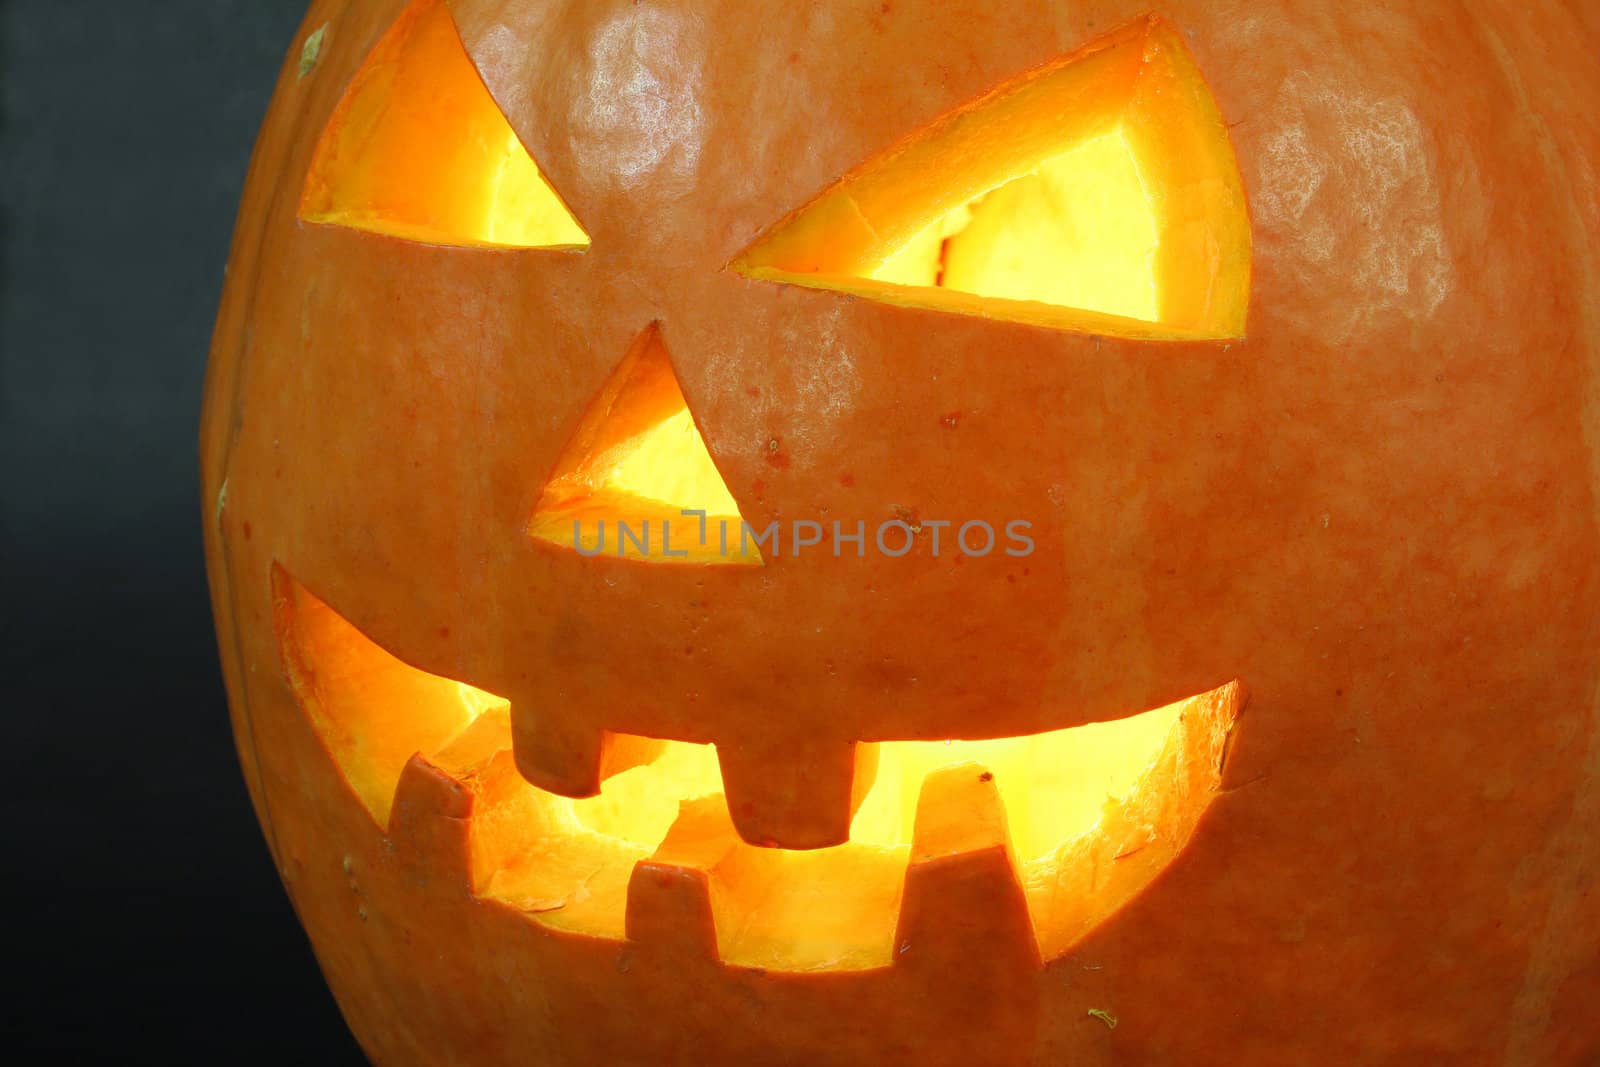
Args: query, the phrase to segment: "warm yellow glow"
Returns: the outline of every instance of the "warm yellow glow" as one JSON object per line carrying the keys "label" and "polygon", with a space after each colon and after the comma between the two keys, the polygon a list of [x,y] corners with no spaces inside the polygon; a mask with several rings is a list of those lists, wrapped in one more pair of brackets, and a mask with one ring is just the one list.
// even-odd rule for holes
{"label": "warm yellow glow", "polygon": [[[277,626],[292,689],[352,790],[380,825],[387,824],[405,764],[417,753],[471,793],[469,880],[474,892],[519,909],[546,927],[591,937],[626,938],[632,875],[642,860],[706,871],[717,955],[729,964],[789,971],[862,970],[893,965],[895,933],[915,834],[919,792],[937,769],[961,765],[993,775],[1038,947],[1046,960],[1059,956],[1160,874],[1185,845],[1219,787],[1222,752],[1242,698],[1233,684],[1140,716],[1031,736],[983,741],[882,742],[874,784],[860,807],[846,845],[806,853],[756,847],[739,840],[728,815],[714,748],[668,741],[652,761],[613,775],[595,797],[575,801],[529,786],[515,770],[509,705],[487,692],[410,667],[389,654],[279,570],[274,571]],[[963,827],[946,825],[941,840],[960,840]]]}
{"label": "warm yellow glow", "polygon": [[[880,743],[877,776],[851,827],[853,843],[893,848],[910,844],[918,796],[924,779],[937,768],[970,762],[980,763],[993,772],[1008,814],[1015,851],[1025,861],[1049,856],[1064,843],[1094,828],[1108,804],[1130,793],[1162,751],[1183,708],[1181,703],[1130,718],[1024,737],[979,741]],[[654,846],[663,839],[683,800],[722,793],[720,773],[712,746],[668,742],[663,755],[651,764],[632,768],[607,780],[598,797],[568,802],[578,820],[590,829],[637,844]]]}
{"label": "warm yellow glow", "polygon": [[478,76],[443,0],[417,0],[380,42],[359,71],[321,138],[309,174],[300,214],[307,221],[351,227],[403,238],[444,244],[516,247],[584,247],[589,238],[537,167]]}
{"label": "warm yellow glow", "polygon": [[983,296],[1048,303],[1154,322],[1160,319],[1155,257],[1159,239],[1155,205],[1139,174],[1138,163],[1121,130],[1088,139],[1029,174],[1016,178],[931,225],[867,276],[904,285],[937,286]]}
{"label": "warm yellow glow", "polygon": [[[614,775],[596,797],[576,801],[543,792],[516,779],[508,755],[500,771],[523,814],[495,824],[496,852],[516,857],[498,862],[489,893],[537,912],[539,919],[559,929],[621,937],[626,883],[633,864],[651,855],[692,805],[709,802],[719,811],[721,842],[709,867],[720,958],[732,964],[781,970],[860,970],[889,964],[919,794],[927,777],[938,768],[978,763],[995,775],[1041,947],[1057,953],[1155,874],[1182,844],[1208,797],[1188,795],[1186,752],[1201,747],[1220,695],[1208,694],[1139,716],[1033,736],[970,742],[884,742],[879,745],[878,774],[843,846],[806,852],[759,848],[738,840],[726,815],[720,773],[712,746],[669,741],[656,761]],[[1115,863],[1087,885],[1077,880],[1085,864]],[[520,847],[507,844],[507,835],[529,842]],[[539,837],[567,835],[558,845]]]}
{"label": "warm yellow glow", "polygon": [[1125,719],[1025,737],[983,741],[893,742],[880,744],[877,780],[852,822],[851,840],[884,845],[909,844],[921,783],[934,769],[964,762],[978,762],[993,773],[1006,809],[1014,846],[1020,860],[1047,857],[1067,841],[1090,830],[1100,819],[1108,802],[1119,799],[1131,792],[1162,750],[1183,707],[1176,705]]}
{"label": "warm yellow glow", "polygon": [[662,841],[677,817],[681,801],[722,793],[722,784],[715,751],[711,746],[669,741],[661,755],[651,763],[629,769],[606,780],[598,797],[567,801],[579,823],[592,830],[626,842],[653,848]]}
{"label": "warm yellow glow", "polygon": [[[1034,896],[1049,898],[1058,854],[1091,835],[1144,781],[1170,745],[1189,701],[1143,715],[1035,736],[974,742],[882,742],[876,781],[856,817],[848,845],[806,852],[758,848],[738,840],[726,818],[719,767],[712,746],[669,742],[657,760],[609,778],[598,797],[572,801],[520,785],[545,811],[540,823],[561,826],[607,858],[598,868],[582,867],[584,896],[579,911],[563,906],[540,915],[561,929],[586,930],[594,918],[593,893],[621,901],[627,869],[662,843],[687,805],[709,798],[722,814],[720,857],[712,866],[712,904],[721,959],[744,966],[789,970],[849,970],[882,966],[889,960],[919,793],[927,776],[939,768],[978,761],[993,773],[1008,815],[1014,849]],[[538,864],[525,860],[497,873],[492,892],[503,899],[543,902],[571,899],[571,860],[554,861],[549,846],[540,846]]]}
{"label": "warm yellow glow", "polygon": [[456,683],[457,697],[468,716],[466,724],[462,728],[462,732],[486,712],[508,706],[504,700],[475,687],[462,683]]}
{"label": "warm yellow glow", "polygon": [[854,844],[806,852],[759,848],[735,841],[723,861],[713,867],[712,908],[717,925],[719,958],[737,965],[784,971],[864,970],[883,966],[892,960],[894,931],[899,912],[909,846],[887,848]]}
{"label": "warm yellow glow", "polygon": [[[530,534],[537,539],[585,552],[660,563],[761,564],[759,550],[742,536],[742,519],[737,504],[715,465],[684,398],[657,329],[652,327],[636,342],[585,417],[542,495],[530,525]],[[683,515],[685,511],[704,512],[705,517]]]}
{"label": "warm yellow glow", "polygon": [[[366,638],[362,633],[275,567],[273,588],[286,672],[318,734],[344,772],[347,782],[376,820],[387,821],[395,785],[407,761],[419,750],[436,751],[469,726],[482,713],[462,699],[463,688],[455,682],[407,667]],[[380,729],[380,709],[401,709],[397,730]]]}
{"label": "warm yellow glow", "polygon": [[693,502],[696,508],[705,510],[712,516],[729,517],[738,515],[738,508],[716,468],[686,407],[639,436],[619,444],[597,460],[598,484],[613,491],[662,504]]}
{"label": "warm yellow glow", "polygon": [[1180,36],[1158,17],[1140,20],[949,115],[865,163],[764,236],[732,265],[751,277],[848,292],[892,303],[1118,336],[1171,339],[1238,337],[1243,334],[1249,294],[1251,238],[1242,181],[1222,117]]}

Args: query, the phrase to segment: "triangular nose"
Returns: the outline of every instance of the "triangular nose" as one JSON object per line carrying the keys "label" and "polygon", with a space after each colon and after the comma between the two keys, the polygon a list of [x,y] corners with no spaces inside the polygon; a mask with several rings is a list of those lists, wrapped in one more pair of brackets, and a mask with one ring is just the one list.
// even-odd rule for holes
{"label": "triangular nose", "polygon": [[542,493],[528,531],[534,538],[591,556],[602,554],[659,563],[758,565],[764,563],[752,536],[747,536],[738,507],[715,465],[685,400],[657,324],[642,332],[590,406]]}

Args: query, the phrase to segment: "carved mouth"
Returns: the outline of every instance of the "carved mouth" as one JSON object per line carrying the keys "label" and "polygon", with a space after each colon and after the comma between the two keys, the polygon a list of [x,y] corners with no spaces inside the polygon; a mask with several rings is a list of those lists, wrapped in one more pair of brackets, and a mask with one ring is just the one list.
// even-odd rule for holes
{"label": "carved mouth", "polygon": [[487,692],[407,666],[276,567],[272,582],[279,639],[291,689],[350,790],[395,844],[408,767],[449,778],[467,798],[466,880],[475,896],[508,905],[553,931],[617,940],[696,936],[726,965],[796,972],[867,970],[892,965],[957,886],[981,886],[974,899],[998,928],[1014,927],[1035,959],[1055,959],[1142,890],[1180,854],[1217,791],[1227,740],[1245,698],[1237,682],[1137,716],[1025,737],[977,741],[882,741],[876,780],[856,812],[847,844],[805,852],[757,847],[740,840],[728,815],[714,746],[671,741],[656,745],[654,759],[609,778],[598,797],[574,800],[533,787],[516,771],[508,706]]}

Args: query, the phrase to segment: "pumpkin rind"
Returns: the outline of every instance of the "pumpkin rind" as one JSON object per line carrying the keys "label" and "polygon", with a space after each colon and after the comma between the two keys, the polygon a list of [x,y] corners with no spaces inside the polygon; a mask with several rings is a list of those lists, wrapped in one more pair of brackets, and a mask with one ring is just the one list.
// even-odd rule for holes
{"label": "pumpkin rind", "polygon": [[[1164,4],[1228,119],[1251,208],[1254,265],[1248,334],[1238,341],[1144,342],[975,319],[749,279],[723,268],[768,228],[868,157],[997,86],[1151,10],[1122,2],[784,4],[456,0],[449,6],[485,85],[593,242],[583,253],[447,248],[299,222],[296,210],[315,146],[355,70],[405,6],[400,0],[317,0],[300,38],[327,27],[312,70],[292,48],[248,180],[211,356],[201,444],[209,572],[241,761],[278,867],[353,1031],[378,1062],[569,1063],[1584,1063],[1600,1054],[1592,1000],[1600,951],[1600,532],[1595,495],[1600,307],[1596,26],[1566,7]],[[750,786],[751,826],[827,836],[838,812],[762,808],[761,781],[799,779],[857,741],[1021,735],[1126,715],[1239,680],[1250,690],[1214,802],[1189,847],[1158,881],[1060,958],[1039,965],[979,915],[936,948],[973,965],[804,976],[722,966],[695,937],[618,941],[554,934],[471,890],[465,830],[476,796],[457,770],[415,759],[404,772],[387,829],[377,828],[296,704],[273,630],[276,563],[403,661],[558,716],[572,728],[712,742]],[[655,321],[715,463],[752,526],[803,515],[1031,518],[1040,546],[1031,559],[781,557],[762,568],[660,568],[566,555],[525,535],[530,515],[582,413],[639,333]]]}

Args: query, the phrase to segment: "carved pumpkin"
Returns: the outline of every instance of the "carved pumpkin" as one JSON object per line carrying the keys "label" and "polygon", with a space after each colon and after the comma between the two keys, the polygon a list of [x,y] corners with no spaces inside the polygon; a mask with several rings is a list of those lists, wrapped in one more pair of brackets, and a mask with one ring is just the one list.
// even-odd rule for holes
{"label": "carved pumpkin", "polygon": [[862,3],[330,0],[314,4],[266,122],[245,198],[212,356],[202,443],[210,572],[241,760],[272,851],[346,1017],[373,1059],[393,1063],[992,1063],[1577,1062],[1600,1053],[1600,737],[1594,374],[1597,342],[1595,38],[1557,5],[1433,14],[1345,5]]}

